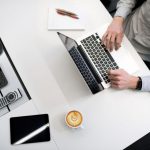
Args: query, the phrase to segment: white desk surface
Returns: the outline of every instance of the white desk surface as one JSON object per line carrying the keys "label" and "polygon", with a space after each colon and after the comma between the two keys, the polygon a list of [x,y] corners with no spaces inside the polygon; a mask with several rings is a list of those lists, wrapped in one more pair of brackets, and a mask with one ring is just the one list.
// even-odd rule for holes
{"label": "white desk surface", "polygon": [[[48,7],[57,0],[13,0],[0,0],[0,35],[10,55],[32,98],[32,101],[30,101],[8,114],[0,118],[0,150],[16,150],[35,149],[37,150],[42,148],[45,150],[51,149],[68,150],[84,149],[89,150],[121,150],[150,131],[150,121],[149,117],[150,111],[150,104],[149,93],[129,90],[121,90],[107,89],[95,95],[92,95],[63,45],[57,35],[56,32],[47,30]],[[49,113],[51,127],[52,141],[43,143],[15,146],[10,146],[9,123],[9,119],[11,116],[15,116],[36,114],[39,113]],[[99,1],[100,0],[77,0],[71,2],[73,3],[85,11],[87,17],[86,20],[86,31],[64,31],[64,33],[74,38],[76,38],[88,31],[94,30],[102,25],[111,21],[111,17]],[[83,129],[72,130],[65,126],[64,118],[66,113],[71,109],[79,109],[83,114],[84,118]],[[123,42],[128,51],[130,52],[140,67],[140,74],[145,75],[149,73],[147,69],[135,51],[126,38],[125,38]]]}

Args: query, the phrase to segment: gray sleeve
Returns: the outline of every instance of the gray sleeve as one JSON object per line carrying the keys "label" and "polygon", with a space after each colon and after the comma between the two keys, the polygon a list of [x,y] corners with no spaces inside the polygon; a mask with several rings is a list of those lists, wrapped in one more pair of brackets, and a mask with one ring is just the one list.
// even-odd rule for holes
{"label": "gray sleeve", "polygon": [[142,87],[141,91],[150,91],[150,76],[144,76],[146,77],[141,77],[142,81]]}
{"label": "gray sleeve", "polygon": [[120,0],[117,4],[117,10],[115,14],[115,16],[120,16],[124,18],[125,20],[126,18],[129,14],[130,14],[136,3],[136,0]]}

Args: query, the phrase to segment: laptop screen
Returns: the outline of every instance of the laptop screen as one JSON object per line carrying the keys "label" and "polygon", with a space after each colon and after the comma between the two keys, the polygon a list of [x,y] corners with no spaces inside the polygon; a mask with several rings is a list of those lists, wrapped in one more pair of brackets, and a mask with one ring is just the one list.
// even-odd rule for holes
{"label": "laptop screen", "polygon": [[64,44],[64,45],[68,51],[71,50],[72,47],[77,47],[77,45],[76,41],[67,36],[66,36],[63,34],[59,32],[57,32],[60,38]]}

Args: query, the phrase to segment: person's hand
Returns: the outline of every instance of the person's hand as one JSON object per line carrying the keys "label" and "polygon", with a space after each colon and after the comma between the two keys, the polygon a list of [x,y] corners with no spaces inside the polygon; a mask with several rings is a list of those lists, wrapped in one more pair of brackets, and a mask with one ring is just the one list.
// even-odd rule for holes
{"label": "person's hand", "polygon": [[131,75],[126,72],[125,70],[121,69],[115,69],[117,70],[112,70],[108,71],[108,76],[110,80],[111,84],[111,87],[119,89],[124,89],[128,88],[135,89],[137,85],[137,83],[139,79],[140,78]]}
{"label": "person's hand", "polygon": [[124,21],[123,17],[114,17],[113,21],[112,22],[108,27],[106,32],[105,33],[102,38],[102,40],[104,44],[109,51],[112,51],[115,47],[115,50],[117,50],[121,47],[121,43],[123,38],[124,33],[123,32],[123,21]]}

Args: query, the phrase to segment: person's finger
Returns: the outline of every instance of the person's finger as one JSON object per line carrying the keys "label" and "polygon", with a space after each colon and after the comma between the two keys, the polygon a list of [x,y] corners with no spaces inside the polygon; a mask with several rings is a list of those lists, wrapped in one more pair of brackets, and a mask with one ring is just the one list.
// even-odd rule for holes
{"label": "person's finger", "polygon": [[113,82],[111,82],[111,87],[116,88],[119,86]]}
{"label": "person's finger", "polygon": [[121,81],[111,81],[111,86],[116,88],[120,88],[118,89],[122,88]]}
{"label": "person's finger", "polygon": [[109,75],[108,77],[110,80],[111,81],[120,81],[121,80],[120,76]]}
{"label": "person's finger", "polygon": [[107,31],[103,34],[102,39],[103,42],[106,36],[107,36],[108,32]]}
{"label": "person's finger", "polygon": [[106,46],[106,37],[108,33],[107,30],[104,35],[102,37],[102,41],[105,46]]}
{"label": "person's finger", "polygon": [[121,89],[121,87],[115,84],[111,84],[111,86],[112,88]]}
{"label": "person's finger", "polygon": [[116,76],[120,75],[120,71],[122,70],[118,69],[115,69],[117,70],[110,70],[108,71],[108,75],[112,76],[112,75]]}
{"label": "person's finger", "polygon": [[110,51],[112,51],[114,49],[115,45],[116,33],[113,33],[110,40]]}
{"label": "person's finger", "polygon": [[111,35],[113,34],[109,33],[106,37],[106,46],[107,50],[110,50],[110,45]]}
{"label": "person's finger", "polygon": [[121,33],[117,35],[116,39],[115,50],[117,50],[121,47],[121,43],[123,38],[123,34]]}

